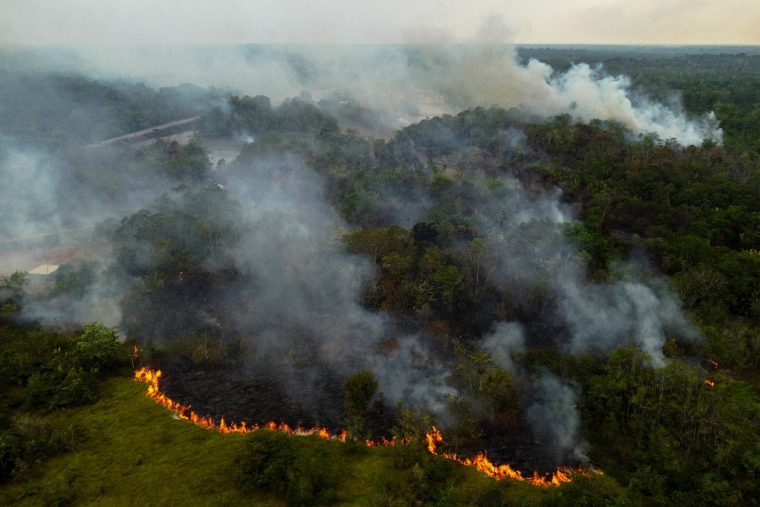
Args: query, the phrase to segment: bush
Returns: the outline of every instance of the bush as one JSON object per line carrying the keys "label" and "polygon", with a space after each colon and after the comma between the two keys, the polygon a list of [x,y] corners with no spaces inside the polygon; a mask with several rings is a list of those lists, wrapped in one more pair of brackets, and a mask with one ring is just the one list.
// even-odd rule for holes
{"label": "bush", "polygon": [[335,488],[338,476],[333,463],[323,449],[316,449],[305,453],[296,443],[292,437],[284,433],[264,430],[250,433],[236,461],[238,468],[238,482],[244,490],[268,489],[278,493],[287,493],[287,505],[297,507],[319,505],[332,505],[337,499]]}
{"label": "bush", "polygon": [[593,507],[624,506],[629,504],[624,491],[615,481],[605,476],[597,475],[586,477],[579,475],[574,475],[572,482],[567,483],[556,489],[552,488],[547,496],[541,504],[547,506],[564,506],[569,505],[581,507]]}
{"label": "bush", "polygon": [[360,371],[350,376],[344,381],[343,388],[345,395],[345,403],[346,409],[350,415],[357,417],[363,416],[367,411],[371,400],[378,388],[378,383],[371,371]]}
{"label": "bush", "polygon": [[333,505],[338,499],[334,488],[337,486],[337,476],[334,465],[325,452],[317,449],[297,459],[290,471],[290,483],[288,489],[287,502],[289,506],[298,507],[305,507],[315,505]]}
{"label": "bush", "polygon": [[118,366],[124,359],[123,349],[118,341],[118,332],[115,327],[109,328],[99,323],[84,324],[85,333],[76,340],[75,346],[66,355],[68,360],[76,367],[84,368],[96,373]]}
{"label": "bush", "polygon": [[507,501],[505,496],[502,490],[497,486],[493,486],[484,493],[479,499],[477,503],[478,507],[503,507],[507,505]]}
{"label": "bush", "polygon": [[57,390],[51,403],[55,407],[83,405],[93,403],[98,400],[97,383],[97,379],[94,373],[86,371],[82,367],[69,370]]}
{"label": "bush", "polygon": [[298,446],[285,433],[262,430],[253,432],[249,435],[243,448],[236,460],[238,466],[239,482],[242,488],[246,490],[253,490],[261,488],[266,488],[281,492],[287,491],[290,479],[289,472],[300,452]]}
{"label": "bush", "polygon": [[0,374],[6,375],[5,382],[8,386],[26,384],[25,389],[18,394],[19,402],[30,408],[42,408],[50,410],[66,406],[76,406],[92,403],[97,400],[97,381],[109,374],[113,374],[120,367],[127,364],[130,356],[124,346],[118,341],[116,328],[109,328],[97,323],[85,324],[85,332],[80,335],[62,335],[33,331],[11,334],[0,350],[0,363],[7,366],[0,368]]}
{"label": "bush", "polygon": [[54,431],[50,425],[43,419],[26,414],[14,416],[11,429],[0,433],[0,483],[14,476],[26,476],[34,466],[45,457],[49,457],[72,448],[81,437],[79,431],[72,427],[63,431]]}

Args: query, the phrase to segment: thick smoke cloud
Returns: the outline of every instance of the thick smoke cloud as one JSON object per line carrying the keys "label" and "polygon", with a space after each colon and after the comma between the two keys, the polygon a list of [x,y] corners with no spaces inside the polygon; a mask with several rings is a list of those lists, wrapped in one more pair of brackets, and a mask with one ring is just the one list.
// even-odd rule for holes
{"label": "thick smoke cloud", "polygon": [[0,158],[0,201],[4,202],[0,215],[0,253],[11,252],[10,260],[4,262],[2,276],[16,270],[28,271],[40,264],[61,265],[61,271],[44,279],[32,276],[32,291],[38,294],[62,272],[64,267],[81,264],[86,266],[85,285],[80,293],[35,300],[24,305],[20,318],[52,325],[67,322],[89,322],[98,321],[110,326],[118,326],[121,321],[120,301],[129,286],[115,283],[104,275],[112,262],[108,254],[110,247],[103,239],[97,237],[98,224],[107,218],[115,219],[125,213],[135,211],[155,197],[160,188],[169,184],[155,175],[143,180],[115,177],[113,182],[121,195],[115,200],[96,182],[75,176],[66,161],[38,148],[29,147],[5,138],[0,141],[0,148],[6,151]]}
{"label": "thick smoke cloud", "polygon": [[132,285],[127,283],[116,283],[105,274],[111,264],[108,260],[101,258],[92,262],[93,276],[92,282],[87,285],[80,294],[71,294],[59,295],[49,299],[45,298],[31,301],[24,306],[20,319],[42,323],[49,326],[65,325],[69,323],[82,323],[99,322],[110,327],[119,327],[122,322],[121,298]]}
{"label": "thick smoke cloud", "polygon": [[[489,241],[492,278],[507,294],[511,294],[518,302],[529,300],[529,294],[540,294],[539,300],[531,303],[541,314],[554,311],[554,319],[566,327],[568,333],[553,338],[554,344],[572,353],[585,352],[602,352],[622,345],[636,345],[649,354],[656,366],[663,364],[662,347],[669,336],[675,335],[690,340],[700,340],[699,334],[684,315],[677,297],[664,281],[655,277],[645,280],[637,278],[636,271],[621,263],[611,268],[619,274],[620,282],[592,284],[585,280],[586,265],[577,247],[567,239],[566,231],[575,219],[569,207],[561,202],[560,192],[529,194],[519,181],[503,177],[505,191],[502,197],[486,199],[480,198],[473,206],[480,225]],[[520,342],[520,333],[508,323],[501,323],[484,344],[501,357],[499,348]]]}
{"label": "thick smoke cloud", "polygon": [[[383,315],[367,312],[359,304],[360,289],[372,271],[365,260],[345,253],[335,232],[342,223],[323,195],[323,183],[315,172],[293,158],[256,163],[246,171],[244,176],[231,179],[229,186],[243,205],[243,214],[248,225],[234,256],[236,263],[250,281],[241,294],[234,295],[247,303],[237,317],[247,329],[261,329],[265,334],[261,348],[277,348],[293,345],[282,342],[283,328],[290,327],[292,331],[304,330],[316,338],[314,352],[322,357],[336,359],[348,352],[356,354],[377,345],[385,333],[387,322]],[[270,329],[281,331],[267,338],[266,331]]]}
{"label": "thick smoke cloud", "polygon": [[[600,354],[622,346],[637,346],[648,354],[654,367],[664,366],[663,346],[670,336],[694,342],[701,339],[700,333],[683,313],[679,299],[663,280],[655,276],[642,278],[636,266],[621,262],[610,267],[612,281],[593,284],[586,280],[586,266],[578,247],[567,238],[567,230],[576,220],[569,206],[562,203],[560,191],[530,191],[517,179],[501,176],[502,190],[499,196],[486,198],[487,192],[477,192],[478,200],[470,203],[478,225],[488,240],[489,255],[482,260],[490,281],[511,298],[514,306],[531,316],[528,322],[507,321],[497,322],[480,344],[521,382],[524,399],[531,400],[526,414],[537,436],[556,450],[558,463],[565,459],[587,462],[579,436],[580,420],[574,389],[546,372],[535,382],[530,382],[528,373],[515,366],[513,358],[527,347],[555,347],[570,353],[587,353]],[[526,151],[517,142],[512,148],[517,154]],[[536,327],[535,320],[543,320],[547,325]]]}
{"label": "thick smoke cloud", "polygon": [[60,181],[60,173],[55,160],[45,156],[37,150],[28,150],[22,151],[14,147],[8,147],[5,154],[0,153],[0,177],[3,183],[0,187],[0,199],[4,204],[0,212],[0,240],[7,241],[18,238],[31,237],[56,231],[64,226],[56,197]]}
{"label": "thick smoke cloud", "polygon": [[705,138],[722,143],[722,132],[714,115],[710,113],[700,118],[689,118],[678,99],[664,105],[634,92],[629,77],[608,75],[601,66],[578,63],[565,72],[556,72],[551,66],[534,59],[522,63],[503,20],[491,16],[466,44],[442,42],[437,36],[434,44],[419,43],[399,46],[180,46],[143,47],[113,46],[71,49],[66,58],[57,59],[53,65],[56,70],[81,72],[98,77],[109,78],[128,76],[156,86],[174,86],[183,82],[235,90],[242,94],[267,95],[277,101],[308,91],[316,102],[337,93],[350,96],[378,111],[379,128],[399,128],[431,115],[456,112],[473,106],[516,108],[532,118],[548,118],[567,113],[574,121],[585,122],[595,119],[617,121],[636,135],[653,135],[662,140],[674,139],[681,145],[700,145]]}
{"label": "thick smoke cloud", "polygon": [[565,321],[573,332],[568,351],[575,353],[605,350],[628,343],[637,346],[649,355],[654,366],[664,366],[663,346],[670,333],[692,341],[701,339],[696,327],[685,317],[675,296],[669,293],[661,282],[651,286],[633,282],[623,282],[619,284],[606,284],[598,286],[581,285],[565,280],[559,284],[558,289],[562,295],[561,310]]}
{"label": "thick smoke cloud", "polygon": [[[371,369],[377,376],[381,389],[389,400],[400,400],[409,405],[420,405],[433,412],[443,413],[443,393],[454,392],[443,383],[447,370],[417,336],[393,335],[391,322],[387,314],[371,312],[361,307],[360,298],[364,285],[374,272],[366,259],[346,253],[339,234],[346,226],[325,198],[323,178],[295,157],[277,157],[240,166],[226,181],[233,196],[243,204],[243,214],[246,223],[239,245],[234,253],[235,265],[245,274],[246,282],[242,288],[226,296],[237,326],[255,335],[253,352],[258,361],[277,360],[290,355],[329,365],[332,371],[346,376],[361,369]],[[392,337],[396,339],[385,353],[378,349],[381,343]]]}
{"label": "thick smoke cloud", "polygon": [[586,63],[575,64],[564,73],[554,71],[550,65],[534,59],[521,63],[515,46],[506,44],[507,28],[499,29],[500,20],[491,18],[486,23],[478,41],[470,46],[450,46],[444,45],[422,46],[410,49],[408,53],[410,73],[420,88],[439,94],[444,107],[457,111],[467,107],[495,105],[506,108],[519,108],[532,117],[550,117],[568,113],[576,122],[587,122],[594,119],[617,121],[636,134],[655,134],[661,139],[675,139],[680,145],[701,144],[705,138],[722,143],[722,132],[713,113],[697,119],[689,119],[679,102],[668,105],[653,102],[645,96],[634,95],[629,77],[607,75],[601,66],[592,67]]}

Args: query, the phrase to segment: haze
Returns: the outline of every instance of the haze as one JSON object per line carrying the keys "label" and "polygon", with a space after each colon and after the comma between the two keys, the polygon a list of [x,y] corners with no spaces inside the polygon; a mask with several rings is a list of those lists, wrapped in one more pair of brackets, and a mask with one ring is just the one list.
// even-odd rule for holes
{"label": "haze", "polygon": [[554,0],[472,0],[468,2],[448,0],[389,1],[379,2],[333,0],[329,2],[281,0],[224,0],[202,3],[195,0],[107,2],[92,0],[4,0],[0,6],[0,45],[102,44],[253,43],[383,43],[471,41],[485,19],[493,16],[503,18],[510,31],[508,40],[520,43],[684,44],[760,44],[760,3],[755,0],[643,0],[637,2],[618,0],[575,0],[571,2]]}

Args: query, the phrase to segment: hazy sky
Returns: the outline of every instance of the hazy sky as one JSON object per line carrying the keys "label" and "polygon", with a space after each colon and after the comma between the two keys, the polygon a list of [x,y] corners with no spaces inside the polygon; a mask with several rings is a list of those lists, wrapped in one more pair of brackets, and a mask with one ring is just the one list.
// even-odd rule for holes
{"label": "hazy sky", "polygon": [[760,0],[379,0],[0,0],[0,44],[203,43],[387,43],[435,41],[465,41],[475,37],[485,19],[500,16],[511,31],[511,41],[522,43],[623,43],[646,44],[760,44]]}

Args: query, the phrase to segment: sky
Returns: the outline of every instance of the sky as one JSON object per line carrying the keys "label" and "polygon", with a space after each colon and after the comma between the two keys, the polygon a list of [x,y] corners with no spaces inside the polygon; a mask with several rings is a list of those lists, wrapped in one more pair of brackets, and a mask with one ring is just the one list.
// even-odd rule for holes
{"label": "sky", "polygon": [[524,43],[579,44],[760,44],[760,0],[381,0],[105,0],[0,0],[0,45],[154,44],[321,43],[362,43],[465,42],[476,40],[484,20],[500,17],[509,30],[506,42]]}

